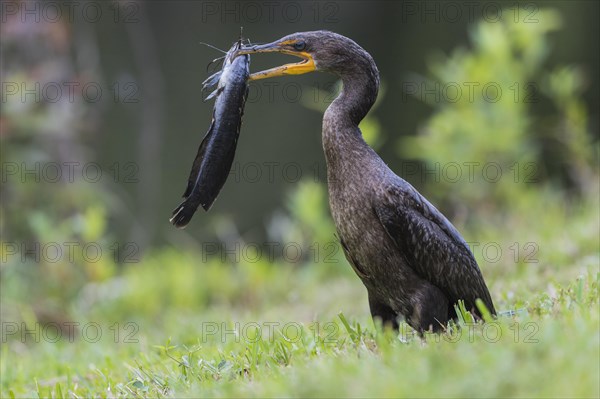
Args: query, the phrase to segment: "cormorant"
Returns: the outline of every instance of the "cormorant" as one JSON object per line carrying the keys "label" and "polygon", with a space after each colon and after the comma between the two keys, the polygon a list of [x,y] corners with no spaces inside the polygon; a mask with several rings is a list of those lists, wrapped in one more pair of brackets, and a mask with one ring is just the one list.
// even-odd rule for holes
{"label": "cormorant", "polygon": [[346,258],[367,289],[371,314],[397,329],[399,318],[403,317],[411,327],[420,332],[442,330],[449,319],[457,317],[454,306],[459,300],[463,300],[467,309],[481,318],[475,299],[480,298],[491,313],[495,314],[493,302],[472,252],[458,231],[435,207],[407,182],[395,174],[363,139],[358,124],[366,115],[377,98],[379,84],[379,72],[371,55],[351,39],[329,31],[293,33],[269,44],[244,46],[237,54],[276,52],[302,57],[301,62],[277,67],[250,75],[250,80],[320,71],[331,73],[339,77],[344,85],[342,91],[326,110],[323,117],[322,140],[326,159],[330,208]]}

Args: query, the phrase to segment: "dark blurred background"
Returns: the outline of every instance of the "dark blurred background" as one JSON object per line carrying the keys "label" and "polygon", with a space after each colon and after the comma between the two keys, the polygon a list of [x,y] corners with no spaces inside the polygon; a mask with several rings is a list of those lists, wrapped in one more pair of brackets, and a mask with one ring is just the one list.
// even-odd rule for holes
{"label": "dark blurred background", "polygon": [[[207,76],[207,64],[222,54],[200,43],[204,42],[226,50],[241,33],[254,42],[267,42],[297,31],[327,29],[349,36],[370,52],[376,61],[384,84],[383,97],[372,115],[381,128],[380,155],[397,171],[408,157],[397,149],[400,138],[415,134],[436,108],[416,96],[407,94],[403,83],[428,75],[428,64],[459,47],[470,48],[469,33],[480,20],[500,24],[502,20],[539,24],[540,10],[552,7],[560,16],[560,27],[550,32],[544,64],[549,70],[560,64],[577,65],[585,81],[585,90],[581,95],[589,110],[589,132],[596,138],[598,131],[598,2],[568,1],[533,2],[516,6],[495,2],[475,2],[468,6],[461,3],[364,1],[330,2],[125,1],[121,2],[2,2],[2,78],[3,82],[2,143],[3,162],[56,162],[64,169],[67,162],[98,163],[103,177],[97,182],[87,183],[88,196],[102,195],[107,208],[106,225],[119,241],[138,243],[142,247],[180,240],[182,235],[168,223],[171,210],[179,203],[196,150],[210,123],[213,102],[202,102],[201,83]],[[301,176],[324,181],[325,165],[320,136],[321,114],[310,108],[324,109],[329,97],[318,90],[331,90],[336,79],[319,73],[252,84],[232,175],[209,214],[200,210],[185,232],[198,241],[216,236],[217,226],[229,226],[228,220],[233,221],[239,234],[251,239],[265,240],[267,224]],[[11,168],[2,183],[3,207],[2,236],[12,238],[28,236],[22,219],[37,209],[47,208],[50,197],[39,195],[15,202]],[[285,56],[264,56],[252,57],[252,72],[289,61]],[[22,102],[14,91],[13,82],[33,88],[40,82],[39,102],[30,95]],[[539,114],[552,113],[553,104],[541,98],[530,106]],[[63,82],[77,82],[73,89],[74,100],[68,97],[69,86]],[[82,173],[96,173],[96,164]],[[63,91],[56,94],[56,83]]]}

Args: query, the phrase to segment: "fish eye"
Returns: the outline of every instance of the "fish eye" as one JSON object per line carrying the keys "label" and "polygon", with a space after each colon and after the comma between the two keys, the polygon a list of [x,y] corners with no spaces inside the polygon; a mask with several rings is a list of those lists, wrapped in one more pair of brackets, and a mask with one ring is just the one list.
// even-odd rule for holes
{"label": "fish eye", "polygon": [[301,51],[305,49],[306,47],[306,43],[303,41],[299,41],[295,43],[294,44],[293,46],[296,51]]}

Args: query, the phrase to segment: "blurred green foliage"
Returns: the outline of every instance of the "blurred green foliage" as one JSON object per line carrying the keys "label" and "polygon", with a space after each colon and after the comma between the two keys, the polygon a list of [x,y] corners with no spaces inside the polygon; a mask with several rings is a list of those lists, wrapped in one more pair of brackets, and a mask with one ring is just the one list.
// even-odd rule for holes
{"label": "blurred green foliage", "polygon": [[[584,78],[577,67],[561,67],[554,71],[547,70],[544,65],[550,51],[550,33],[560,28],[560,17],[554,10],[540,10],[539,22],[527,24],[508,19],[495,23],[480,22],[471,32],[472,50],[460,48],[447,57],[439,55],[432,60],[430,67],[432,78],[423,82],[428,89],[437,90],[437,96],[420,96],[424,100],[429,100],[437,109],[416,137],[401,138],[398,147],[402,157],[423,160],[429,170],[438,170],[437,176],[425,182],[427,193],[437,202],[459,207],[459,202],[467,204],[474,218],[481,217],[480,213],[490,213],[490,206],[502,216],[504,210],[511,212],[524,208],[533,209],[548,184],[557,185],[557,189],[573,186],[580,191],[595,191],[597,179],[598,142],[592,142],[586,108],[580,96],[584,87]],[[551,101],[557,112],[550,114],[540,114],[535,105],[542,101]],[[458,163],[462,176],[455,180],[455,169],[448,169],[448,176],[444,176],[444,167]],[[561,176],[569,177],[568,181],[560,181]],[[486,171],[485,166],[493,166]]]}

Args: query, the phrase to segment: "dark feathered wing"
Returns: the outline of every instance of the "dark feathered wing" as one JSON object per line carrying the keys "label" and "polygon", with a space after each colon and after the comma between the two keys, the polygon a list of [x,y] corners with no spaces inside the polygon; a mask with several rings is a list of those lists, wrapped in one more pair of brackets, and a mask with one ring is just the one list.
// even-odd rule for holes
{"label": "dark feathered wing", "polygon": [[475,303],[476,298],[480,298],[491,312],[495,314],[492,300],[480,270],[473,255],[465,241],[451,223],[431,204],[406,182],[406,187],[393,187],[386,192],[383,202],[377,204],[375,212],[384,228],[403,254],[407,262],[417,275],[435,285],[446,295],[452,305],[460,299],[464,300],[467,309],[479,315]]}

